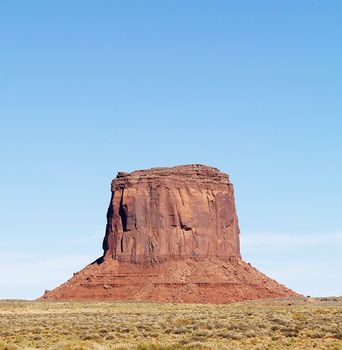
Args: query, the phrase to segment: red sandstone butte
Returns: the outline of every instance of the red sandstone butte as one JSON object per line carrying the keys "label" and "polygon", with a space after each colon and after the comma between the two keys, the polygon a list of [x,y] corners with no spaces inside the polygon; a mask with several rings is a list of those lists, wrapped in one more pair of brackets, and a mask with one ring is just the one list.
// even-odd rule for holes
{"label": "red sandstone butte", "polygon": [[240,251],[238,218],[236,212],[233,186],[230,182],[229,176],[212,167],[196,164],[166,168],[155,168],[128,173],[120,172],[112,182],[111,190],[112,194],[108,211],[106,231],[103,243],[103,256],[87,266],[65,283],[51,291],[47,291],[40,299],[47,300],[129,300],[198,303],[225,303],[242,300],[279,297],[296,296],[296,293],[266,276],[241,259]]}

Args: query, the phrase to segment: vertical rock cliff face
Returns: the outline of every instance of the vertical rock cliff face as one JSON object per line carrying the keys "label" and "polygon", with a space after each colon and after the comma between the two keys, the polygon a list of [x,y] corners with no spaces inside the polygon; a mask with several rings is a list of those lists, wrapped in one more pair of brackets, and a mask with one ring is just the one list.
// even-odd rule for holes
{"label": "vertical rock cliff face", "polygon": [[107,224],[106,233],[103,244],[105,258],[113,258],[120,261],[141,262],[160,262],[168,260],[178,260],[192,257],[198,259],[209,257],[228,258],[232,256],[240,257],[239,236],[238,222],[235,208],[233,187],[229,180],[228,175],[222,173],[217,169],[200,165],[190,165],[171,168],[159,168],[128,173],[119,173],[112,183],[112,196],[107,215]]}
{"label": "vertical rock cliff face", "polygon": [[297,294],[261,273],[241,259],[240,253],[238,220],[235,207],[233,187],[227,175],[214,168],[202,165],[188,165],[169,168],[156,168],[125,173],[120,172],[112,183],[112,194],[107,216],[106,234],[103,243],[104,255],[74,275],[70,280],[53,290],[45,292],[41,299],[50,300],[144,300],[198,303],[224,303],[242,300],[276,297],[293,296]]}

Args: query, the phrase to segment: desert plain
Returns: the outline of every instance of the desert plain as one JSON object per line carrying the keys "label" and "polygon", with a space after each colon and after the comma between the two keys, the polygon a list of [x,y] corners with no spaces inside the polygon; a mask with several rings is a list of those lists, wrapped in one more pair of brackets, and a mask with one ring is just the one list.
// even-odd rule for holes
{"label": "desert plain", "polygon": [[342,349],[342,298],[311,298],[298,297],[247,301],[229,304],[182,304],[139,302],[94,302],[8,301],[4,300],[0,302],[0,350],[35,349],[62,350],[101,350],[110,349],[130,350],[213,349],[253,349],[257,350],[276,349],[326,349],[337,350]]}

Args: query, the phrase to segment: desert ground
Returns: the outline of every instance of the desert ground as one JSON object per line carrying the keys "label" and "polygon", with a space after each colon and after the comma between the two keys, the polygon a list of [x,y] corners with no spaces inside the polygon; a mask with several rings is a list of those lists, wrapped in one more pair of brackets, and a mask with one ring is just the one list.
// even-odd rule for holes
{"label": "desert ground", "polygon": [[342,349],[342,298],[285,298],[281,299],[243,302],[223,305],[177,304],[123,302],[49,302],[0,300],[0,350],[31,349],[52,349],[56,350],[79,349],[123,349],[155,350],[168,349],[329,349],[335,350]]}

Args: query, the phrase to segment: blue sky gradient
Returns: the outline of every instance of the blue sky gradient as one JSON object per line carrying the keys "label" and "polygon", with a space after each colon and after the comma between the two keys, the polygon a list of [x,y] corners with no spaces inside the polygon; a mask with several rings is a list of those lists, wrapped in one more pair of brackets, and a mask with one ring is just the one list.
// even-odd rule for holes
{"label": "blue sky gradient", "polygon": [[230,174],[235,189],[241,232],[242,256],[256,267],[301,293],[312,295],[342,295],[342,217],[341,213],[342,143],[342,3],[338,1],[73,1],[12,1],[0,1],[0,181],[0,298],[34,298],[61,283],[82,267],[102,254],[101,245],[105,227],[105,216],[110,196],[110,182],[119,170],[127,171],[158,166],[199,163],[215,166]]}

